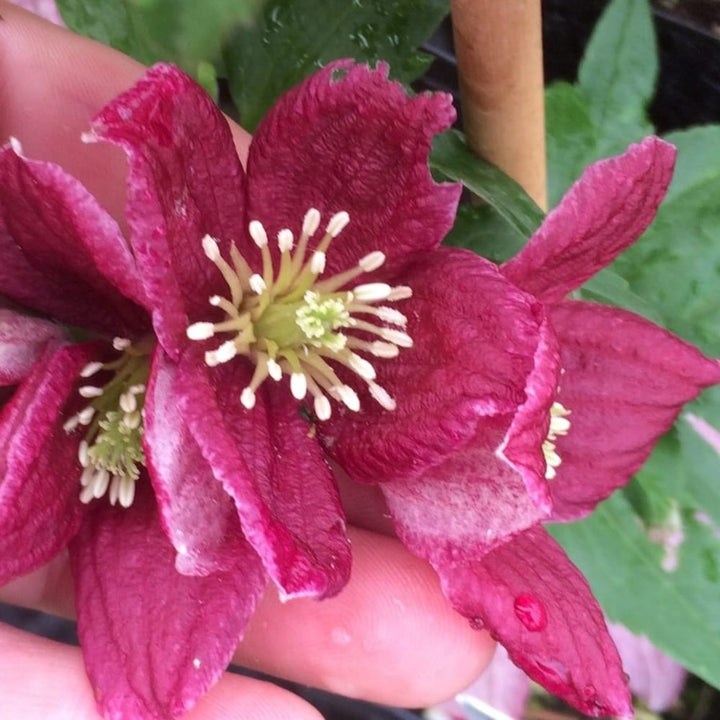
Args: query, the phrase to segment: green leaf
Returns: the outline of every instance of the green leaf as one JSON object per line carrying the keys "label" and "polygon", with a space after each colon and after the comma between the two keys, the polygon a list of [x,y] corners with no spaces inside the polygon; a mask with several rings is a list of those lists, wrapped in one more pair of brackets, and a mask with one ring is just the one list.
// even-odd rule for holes
{"label": "green leaf", "polygon": [[263,0],[205,0],[201,3],[191,0],[58,0],[58,7],[66,24],[76,32],[93,38],[132,56],[146,64],[162,61],[173,62],[195,77],[199,77],[212,88],[210,63],[217,65],[220,60],[220,52],[223,41],[239,26],[249,25]]}
{"label": "green leaf", "polygon": [[429,64],[430,57],[415,50],[432,33],[449,10],[448,0],[345,0],[338,2],[323,0],[269,0],[253,30],[242,29],[235,33],[227,48],[226,63],[232,96],[239,107],[243,126],[251,132],[280,94],[302,80],[320,66],[336,59],[348,57],[366,61],[386,60],[390,65],[392,77],[408,83],[422,74]]}
{"label": "green leaf", "polygon": [[642,238],[618,258],[613,268],[629,282],[632,291],[657,307],[671,330],[712,355],[720,355],[720,201],[720,126],[708,126],[670,134],[667,139],[679,147],[677,169],[667,199],[661,206],[655,221]]}
{"label": "green leaf", "polygon": [[645,109],[654,92],[658,72],[657,51],[651,12],[648,0],[612,0],[605,10],[592,35],[579,69],[579,87],[588,99],[591,116],[598,130],[598,150],[600,155],[614,154],[624,149],[626,145],[653,131],[646,118]]}
{"label": "green leaf", "polygon": [[545,98],[547,163],[548,167],[548,190],[549,206],[554,207],[575,180],[579,178],[586,166],[597,158],[598,131],[591,116],[588,100],[577,86],[561,82],[552,85],[546,89]]}
{"label": "green leaf", "polygon": [[437,136],[434,141],[429,163],[432,170],[440,174],[446,179],[462,182],[467,188],[491,206],[503,217],[522,239],[528,239],[541,224],[544,216],[542,211],[519,185],[495,166],[478,158],[467,148],[461,134],[451,130]]}
{"label": "green leaf", "polygon": [[620,492],[599,506],[591,517],[577,523],[553,526],[550,531],[563,545],[571,558],[585,574],[601,604],[611,620],[623,623],[635,633],[647,635],[653,643],[711,684],[720,686],[720,542],[711,527],[695,520],[692,513],[682,513],[684,540],[679,549],[677,570],[671,571],[662,570],[663,547],[651,541],[628,501]]}

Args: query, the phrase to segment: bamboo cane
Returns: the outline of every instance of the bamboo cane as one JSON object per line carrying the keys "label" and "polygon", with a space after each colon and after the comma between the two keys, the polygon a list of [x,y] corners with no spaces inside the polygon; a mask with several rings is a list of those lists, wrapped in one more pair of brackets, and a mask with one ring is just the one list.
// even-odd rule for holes
{"label": "bamboo cane", "polygon": [[455,47],[459,70],[463,123],[469,147],[477,154],[496,165],[518,182],[541,207],[547,208],[544,120],[541,13],[541,0],[451,0]]}

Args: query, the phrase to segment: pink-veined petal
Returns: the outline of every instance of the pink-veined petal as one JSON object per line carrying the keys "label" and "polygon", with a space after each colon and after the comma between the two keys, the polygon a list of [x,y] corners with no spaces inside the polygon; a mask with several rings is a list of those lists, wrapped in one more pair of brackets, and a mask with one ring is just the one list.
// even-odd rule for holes
{"label": "pink-veined petal", "polygon": [[541,304],[506,281],[495,265],[467,251],[444,248],[421,255],[406,267],[398,281],[411,286],[414,296],[393,306],[408,317],[407,330],[414,343],[412,348],[402,349],[395,359],[381,359],[366,355],[377,371],[377,381],[397,402],[392,412],[379,405],[355,375],[339,373],[359,391],[361,409],[356,414],[335,403],[330,421],[318,423],[318,433],[327,452],[356,480],[373,483],[399,479],[405,481],[442,462],[448,454],[467,445],[477,430],[478,418],[512,413],[525,402],[528,377],[534,367],[544,315]]}
{"label": "pink-veined petal", "polygon": [[117,224],[79,182],[53,163],[29,160],[18,154],[12,145],[0,147],[0,292],[23,305],[51,315],[65,322],[115,335],[132,336],[148,331],[149,319],[141,307],[144,297],[133,258]]}
{"label": "pink-veined petal", "polygon": [[226,119],[199,85],[174,66],[159,64],[150,69],[131,89],[117,97],[101,111],[93,121],[94,136],[122,147],[128,155],[129,165],[127,215],[132,241],[153,315],[156,331],[167,352],[176,358],[185,341],[187,315],[208,314],[207,298],[223,288],[221,275],[203,252],[201,241],[205,233],[215,237],[225,252],[231,241],[238,243],[244,236],[244,173],[237,155]]}
{"label": "pink-veined petal", "polygon": [[235,504],[214,475],[189,429],[174,393],[178,366],[158,346],[154,353],[145,404],[144,443],[148,470],[158,502],[160,519],[169,539],[177,551],[176,567],[179,572],[190,575],[203,575],[220,570],[227,570],[233,566],[237,555],[245,545]]}
{"label": "pink-veined petal", "polygon": [[240,390],[249,383],[251,374],[248,365],[238,359],[208,371],[189,354],[182,359],[177,377],[176,390],[182,412],[205,458],[216,476],[235,501],[245,536],[262,558],[267,571],[286,596],[328,596],[336,594],[347,581],[350,569],[350,550],[345,531],[345,519],[334,478],[323,458],[317,442],[310,437],[310,425],[300,416],[298,405],[285,384],[278,386],[268,379],[258,393],[255,407],[249,412],[240,402]]}
{"label": "pink-veined petal", "polygon": [[64,337],[60,327],[44,320],[25,316],[8,309],[0,308],[0,386],[14,385],[21,381],[28,373],[35,362],[48,344],[53,341],[58,342]]}
{"label": "pink-veined petal", "polygon": [[128,509],[110,506],[105,498],[96,502],[69,548],[75,582],[78,630],[88,675],[102,716],[114,720],[168,720],[184,714],[216,682],[228,664],[267,583],[258,557],[247,544],[237,554],[232,568],[203,577],[189,577],[176,572],[174,552],[160,526],[152,493],[145,477],[141,476],[133,505]]}
{"label": "pink-veined petal", "polygon": [[545,302],[557,301],[576,288],[605,266],[642,234],[652,220],[671,180],[676,152],[673,146],[655,137],[651,137],[638,144],[632,145],[623,155],[596,163],[587,168],[582,176],[569,191],[520,253],[501,267],[509,280]]}
{"label": "pink-veined petal", "polygon": [[48,346],[0,414],[0,584],[33,570],[51,559],[65,546],[78,529],[85,508],[79,500],[81,467],[77,456],[80,437],[78,433],[67,434],[62,426],[68,411],[75,412],[80,399],[75,390],[81,369],[90,361],[97,359],[94,345],[73,345],[59,348]]}
{"label": "pink-veined petal", "polygon": [[601,611],[585,579],[554,540],[539,526],[520,534],[487,554],[480,561],[437,566],[444,592],[456,610],[479,626],[484,626],[507,650],[513,661],[539,683],[588,715],[632,717],[632,705],[618,654],[610,637]]}
{"label": "pink-veined petal", "polygon": [[568,434],[557,438],[557,451],[562,461],[555,479],[550,483],[554,504],[554,518],[568,520],[584,516],[615,489],[625,484],[647,458],[658,439],[671,425],[685,403],[691,400],[705,387],[720,382],[720,361],[707,359],[697,349],[641,317],[624,310],[579,301],[566,301],[552,308],[551,318],[560,342],[563,373],[557,400],[571,413],[568,418],[571,424]]}
{"label": "pink-veined petal", "polygon": [[351,221],[331,247],[327,257],[326,275],[353,267],[360,258],[377,249],[387,255],[389,266],[413,252],[437,247],[452,226],[461,186],[433,182],[427,164],[433,134],[448,128],[456,117],[449,94],[424,94],[410,98],[399,83],[387,81],[387,65],[380,63],[375,70],[346,60],[330,64],[281,97],[257,129],[251,145],[248,162],[248,218],[263,221],[272,239],[282,227],[298,233],[306,210],[315,206],[323,215],[318,238],[333,213],[348,211]]}

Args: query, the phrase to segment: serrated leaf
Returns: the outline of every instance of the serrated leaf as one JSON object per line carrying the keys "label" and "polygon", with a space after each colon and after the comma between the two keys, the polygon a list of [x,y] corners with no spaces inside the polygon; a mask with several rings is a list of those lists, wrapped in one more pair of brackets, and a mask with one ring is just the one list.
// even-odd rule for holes
{"label": "serrated leaf", "polygon": [[503,217],[522,239],[528,239],[543,221],[544,213],[518,184],[495,166],[476,157],[467,147],[460,133],[451,130],[437,136],[434,141],[429,163],[431,169],[447,179],[461,182],[471,191],[491,206]]}
{"label": "serrated leaf", "polygon": [[667,198],[661,206],[654,222],[641,239],[616,260],[613,268],[628,281],[632,290],[658,308],[669,329],[713,355],[720,355],[720,222],[720,126],[709,126],[670,134],[667,138],[678,147],[677,169]]}
{"label": "serrated leaf", "polygon": [[599,507],[591,517],[577,523],[552,527],[551,531],[589,580],[594,592],[611,620],[622,623],[635,633],[649,636],[653,643],[711,684],[720,686],[720,542],[711,527],[695,520],[691,514],[683,515],[685,540],[679,549],[678,568],[670,573],[661,568],[663,550],[658,544],[651,542],[627,500],[618,492]]}
{"label": "serrated leaf", "polygon": [[269,0],[252,30],[238,30],[228,45],[225,58],[231,92],[240,112],[242,125],[251,132],[280,94],[302,80],[318,67],[336,59],[348,57],[371,62],[382,60],[389,62],[392,77],[408,83],[423,73],[431,58],[415,50],[432,33],[449,10],[448,0],[345,0],[341,2],[328,2],[324,0]]}
{"label": "serrated leaf", "polygon": [[600,155],[615,154],[632,142],[653,131],[644,111],[654,93],[658,72],[657,49],[651,13],[648,0],[612,0],[605,10],[592,35],[579,68],[579,87],[588,99],[591,116],[598,130],[598,150]]}
{"label": "serrated leaf", "polygon": [[146,64],[162,61],[173,62],[195,77],[199,77],[208,83],[212,74],[207,65],[219,63],[222,42],[237,27],[250,22],[262,4],[262,0],[205,0],[201,3],[190,0],[58,0],[57,4],[64,21],[74,31],[100,41],[136,58]]}

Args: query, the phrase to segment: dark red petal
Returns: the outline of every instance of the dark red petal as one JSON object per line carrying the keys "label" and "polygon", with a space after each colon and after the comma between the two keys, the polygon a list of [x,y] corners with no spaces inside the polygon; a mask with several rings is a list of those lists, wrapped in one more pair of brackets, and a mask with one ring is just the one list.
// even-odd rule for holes
{"label": "dark red petal", "polygon": [[651,222],[671,180],[676,153],[673,146],[655,137],[649,137],[640,144],[632,145],[623,155],[591,165],[569,191],[520,253],[501,267],[507,279],[546,302],[560,300],[613,260],[622,251],[637,240]]}
{"label": "dark red petal", "polygon": [[[525,401],[529,376],[535,365],[544,314],[541,304],[506,281],[495,265],[467,251],[444,248],[420,255],[406,267],[398,282],[412,286],[413,297],[393,305],[408,317],[407,331],[414,340],[413,348],[401,350],[395,359],[370,358],[377,372],[377,381],[396,399],[397,409],[389,412],[376,403],[355,376],[347,376],[347,382],[356,386],[361,399],[361,411],[355,414],[336,404],[330,421],[317,424],[326,451],[357,481],[380,482],[419,476],[427,468],[437,464],[456,449],[465,447],[477,433],[479,417],[513,414]],[[537,381],[549,385],[548,391],[554,392],[557,359],[550,364],[550,374]]]}
{"label": "dark red petal", "polygon": [[159,338],[168,352],[175,357],[184,343],[188,315],[207,315],[209,296],[222,289],[220,273],[202,252],[201,239],[206,233],[216,237],[224,250],[244,236],[244,173],[236,153],[227,121],[206,93],[193,80],[171,65],[156,65],[130,90],[116,98],[98,114],[93,123],[94,136],[122,147],[128,155],[129,163],[127,218],[131,229],[133,248],[136,254]]}
{"label": "dark red petal", "polygon": [[287,596],[309,595],[323,597],[337,593],[347,581],[350,569],[350,550],[345,531],[345,520],[336,484],[317,443],[310,438],[310,426],[299,414],[298,408],[287,387],[268,379],[258,394],[256,407],[250,412],[239,403],[240,392],[250,379],[250,370],[245,361],[238,359],[209,371],[188,355],[183,358],[178,371],[176,388],[181,410],[205,458],[216,476],[235,501],[245,535],[263,560],[267,571]]}
{"label": "dark red petal", "polygon": [[483,626],[507,649],[511,659],[533,679],[589,716],[632,717],[632,705],[618,653],[610,637],[600,609],[584,577],[568,559],[563,550],[539,526],[522,533],[477,561],[436,567],[445,593],[455,609],[478,626]]}
{"label": "dark red petal", "polygon": [[280,98],[258,128],[250,148],[248,164],[248,216],[265,224],[272,238],[283,227],[299,232],[305,212],[313,206],[322,213],[321,231],[334,212],[348,211],[351,222],[333,244],[327,257],[326,275],[354,266],[361,257],[374,250],[382,250],[391,265],[414,251],[435,248],[452,226],[461,186],[433,183],[427,164],[432,135],[449,127],[455,117],[450,96],[443,94],[424,94],[410,98],[399,83],[387,81],[387,65],[380,64],[374,69],[344,61],[329,65]]}
{"label": "dark red petal", "polygon": [[98,501],[69,549],[75,582],[79,635],[88,674],[102,716],[120,720],[165,720],[181,716],[214,684],[226,667],[266,584],[260,561],[248,544],[236,555],[232,568],[203,577],[188,577],[175,571],[174,552],[160,526],[152,493],[143,476],[131,508],[112,507],[103,500]]}
{"label": "dark red petal", "polygon": [[144,441],[148,469],[158,502],[160,519],[170,541],[178,553],[175,562],[178,572],[190,575],[203,575],[232,567],[238,553],[245,544],[235,504],[213,473],[188,427],[175,395],[177,365],[158,347],[154,353],[145,404]]}
{"label": "dark red petal", "polygon": [[528,491],[522,474],[498,454],[512,416],[496,418],[482,418],[475,424],[475,435],[465,448],[451,453],[444,462],[427,470],[422,476],[406,480],[398,479],[380,484],[398,536],[413,553],[427,560],[437,567],[462,560],[467,561],[480,557],[500,542],[534,525],[549,514],[548,503],[535,503]]}
{"label": "dark red petal", "polygon": [[149,320],[139,305],[145,302],[134,261],[117,224],[80,183],[55,164],[29,160],[20,156],[9,144],[0,149],[0,292],[19,303],[68,323],[114,335],[133,336],[147,331]]}
{"label": "dark red petal", "polygon": [[28,373],[35,362],[48,344],[54,341],[60,341],[64,335],[58,325],[36,318],[21,315],[8,309],[0,308],[0,386],[14,385],[20,382]]}
{"label": "dark red petal", "polygon": [[573,519],[584,516],[615,489],[625,484],[647,458],[657,440],[670,427],[684,403],[694,398],[702,388],[720,382],[720,362],[706,358],[697,349],[644,319],[624,310],[576,301],[567,301],[552,308],[551,319],[559,338],[561,349],[561,362],[565,372],[561,377],[558,399],[570,412],[570,432],[557,438],[557,450],[562,462],[551,485],[555,519]]}
{"label": "dark red petal", "polygon": [[0,414],[0,584],[37,568],[52,558],[66,545],[78,529],[85,507],[79,502],[81,468],[77,458],[80,433],[67,434],[62,427],[65,418],[63,408],[71,406],[73,413],[80,399],[75,391],[80,371],[89,361],[97,359],[94,345],[76,345],[59,348],[48,347]]}

